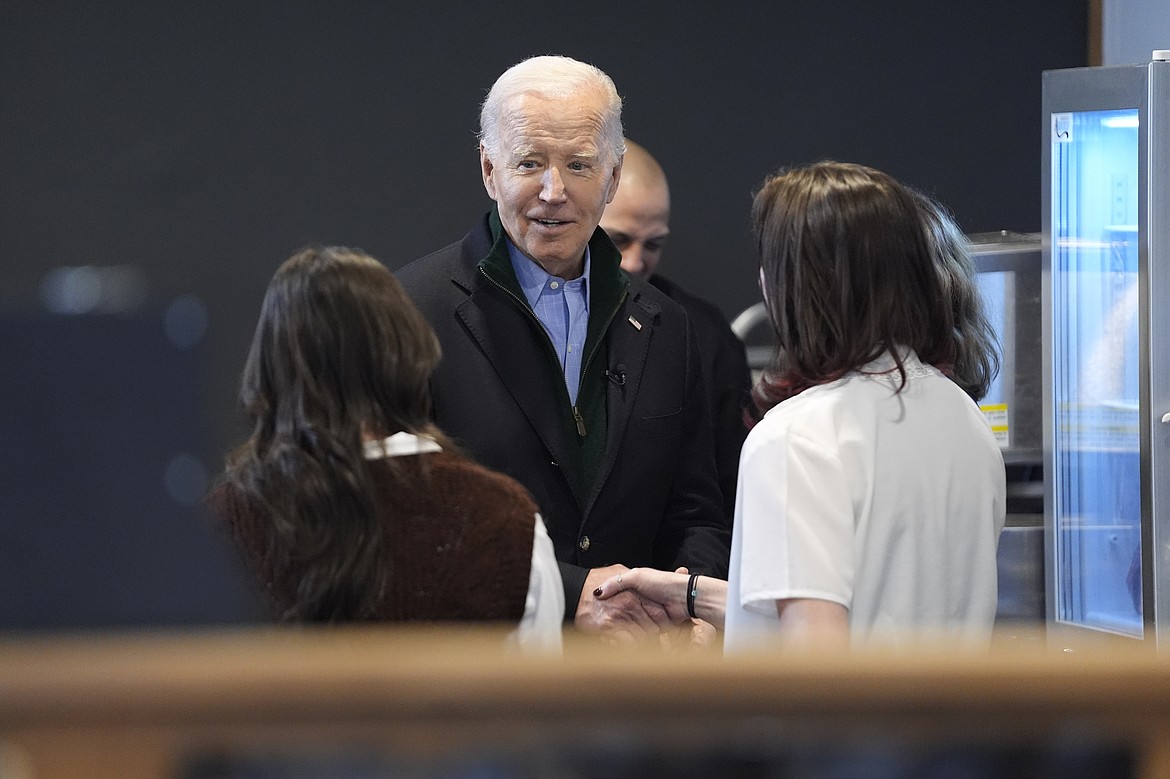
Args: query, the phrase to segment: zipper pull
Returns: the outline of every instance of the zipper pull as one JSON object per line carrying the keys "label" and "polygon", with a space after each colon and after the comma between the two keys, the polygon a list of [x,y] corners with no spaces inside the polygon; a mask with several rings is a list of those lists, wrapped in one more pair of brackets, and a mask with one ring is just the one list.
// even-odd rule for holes
{"label": "zipper pull", "polygon": [[586,437],[586,431],[583,418],[580,413],[577,407],[575,404],[572,408],[574,418],[576,422],[578,435],[581,437]]}

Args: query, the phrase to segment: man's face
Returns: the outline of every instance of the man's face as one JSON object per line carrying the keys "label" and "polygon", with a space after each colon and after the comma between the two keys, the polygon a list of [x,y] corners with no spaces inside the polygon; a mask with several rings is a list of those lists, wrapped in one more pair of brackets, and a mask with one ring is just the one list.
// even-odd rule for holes
{"label": "man's face", "polygon": [[612,159],[601,143],[603,104],[599,96],[576,95],[561,99],[547,99],[530,94],[513,97],[501,110],[498,158],[491,158],[481,145],[481,165],[484,184],[490,197],[497,202],[503,227],[516,247],[552,274],[572,279],[581,274],[584,250],[619,182],[621,161]]}
{"label": "man's face", "polygon": [[654,273],[660,261],[662,248],[669,233],[669,193],[664,185],[644,182],[636,178],[628,178],[621,185],[612,201],[606,209],[600,224],[622,254],[621,267],[632,275],[647,278]]}

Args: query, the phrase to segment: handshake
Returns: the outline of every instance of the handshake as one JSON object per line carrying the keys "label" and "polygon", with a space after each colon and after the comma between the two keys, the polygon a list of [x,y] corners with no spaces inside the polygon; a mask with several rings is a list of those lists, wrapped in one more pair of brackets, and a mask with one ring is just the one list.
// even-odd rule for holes
{"label": "handshake", "polygon": [[621,564],[590,570],[578,605],[575,626],[584,632],[596,633],[614,645],[634,645],[656,637],[666,646],[712,646],[715,642],[715,630],[723,628],[726,604],[727,584],[725,580],[689,573],[685,567],[669,572],[648,568],[629,569]]}

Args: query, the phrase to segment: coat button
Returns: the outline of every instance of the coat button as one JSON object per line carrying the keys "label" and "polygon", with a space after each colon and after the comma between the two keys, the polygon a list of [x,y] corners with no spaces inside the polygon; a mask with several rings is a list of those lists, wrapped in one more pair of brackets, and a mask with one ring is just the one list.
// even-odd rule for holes
{"label": "coat button", "polygon": [[590,540],[588,536],[582,536],[579,541],[578,545],[581,551],[587,551],[590,547]]}

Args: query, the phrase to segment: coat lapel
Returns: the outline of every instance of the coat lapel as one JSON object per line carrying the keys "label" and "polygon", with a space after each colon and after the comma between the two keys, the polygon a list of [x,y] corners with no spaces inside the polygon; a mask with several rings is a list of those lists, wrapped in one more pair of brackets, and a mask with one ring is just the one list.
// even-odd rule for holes
{"label": "coat lapel", "polygon": [[649,300],[639,293],[633,293],[609,325],[607,364],[607,440],[597,474],[584,513],[588,515],[610,474],[621,446],[640,387],[653,333],[658,324],[660,309],[657,303]]}
{"label": "coat lapel", "polygon": [[496,287],[481,273],[471,284],[468,297],[456,307],[456,313],[518,406],[561,468],[571,467],[571,453],[562,434],[564,423],[557,404],[569,402],[561,374],[538,368],[552,358],[546,345],[547,335],[536,321],[523,313],[522,303],[511,298],[513,293]]}

